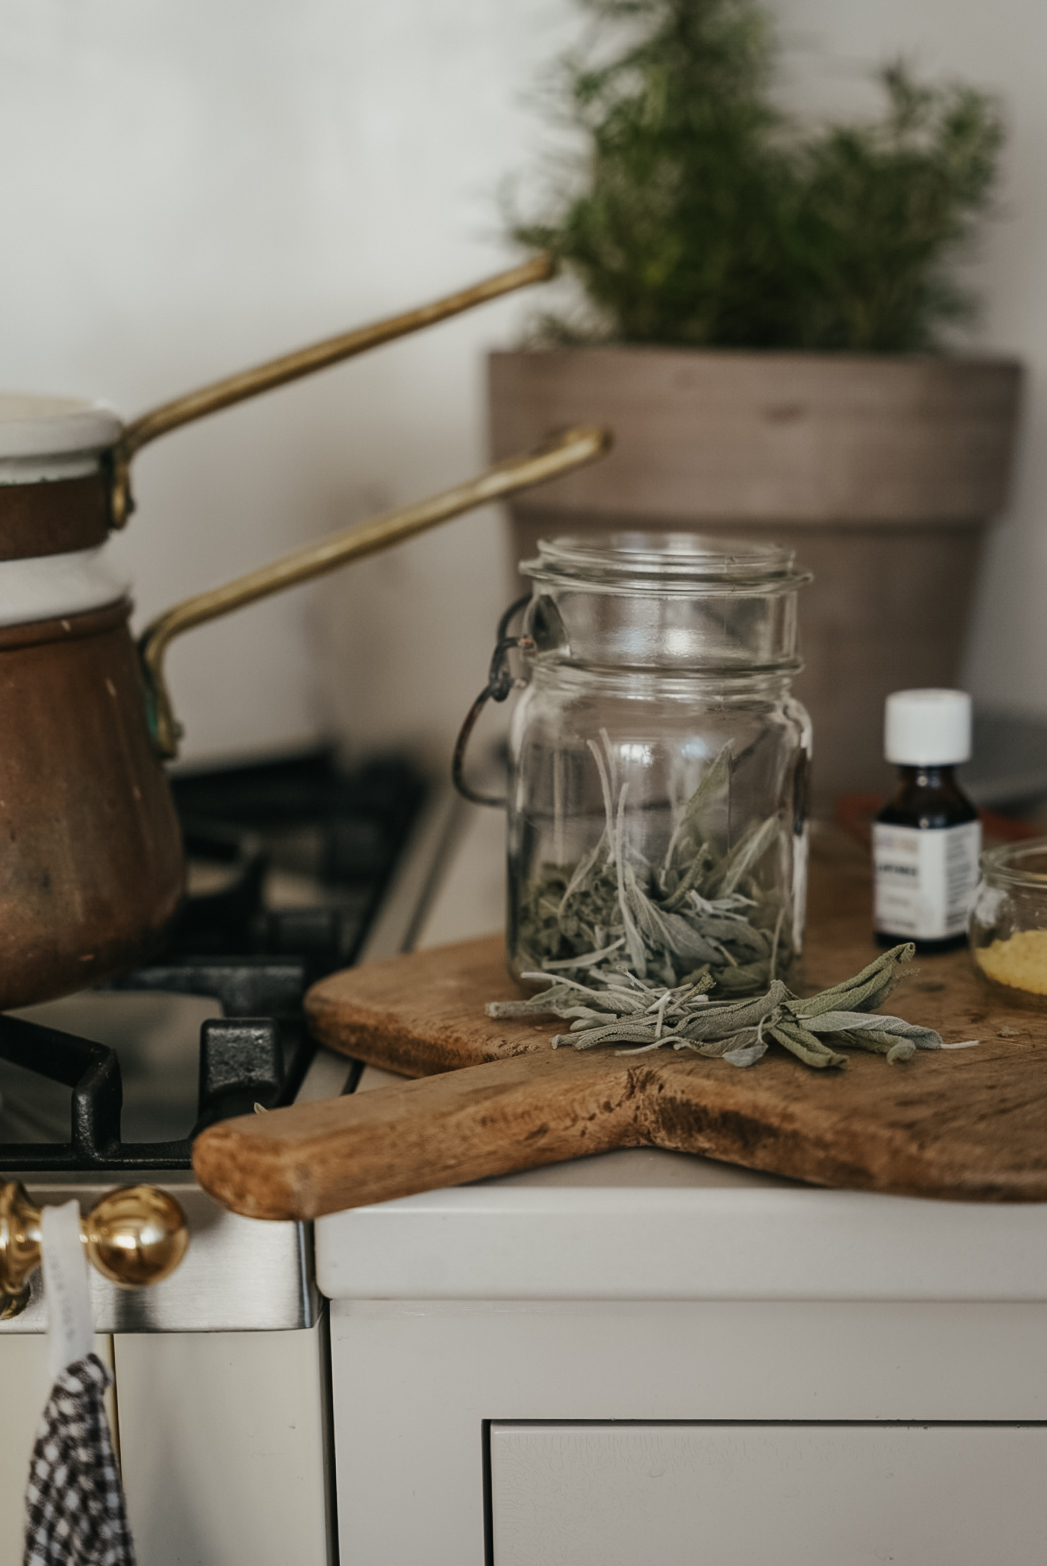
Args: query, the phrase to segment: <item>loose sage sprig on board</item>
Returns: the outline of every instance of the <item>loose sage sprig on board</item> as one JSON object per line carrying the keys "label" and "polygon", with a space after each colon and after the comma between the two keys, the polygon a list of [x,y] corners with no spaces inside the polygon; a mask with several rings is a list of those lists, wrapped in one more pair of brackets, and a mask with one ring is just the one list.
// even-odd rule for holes
{"label": "loose sage sprig on board", "polygon": [[[763,995],[744,1000],[712,1000],[708,993],[714,982],[708,974],[696,982],[659,989],[641,979],[622,962],[613,967],[593,965],[588,982],[558,975],[547,989],[529,999],[488,1003],[487,1015],[500,1019],[550,1014],[571,1019],[571,1032],[552,1037],[553,1048],[567,1045],[582,1050],[606,1044],[629,1045],[618,1054],[638,1054],[667,1047],[725,1060],[736,1067],[748,1067],[762,1057],[773,1040],[811,1068],[845,1067],[848,1059],[837,1051],[844,1046],[884,1055],[889,1064],[907,1060],[918,1050],[969,1048],[979,1041],[945,1044],[939,1033],[890,1015],[871,1014],[884,1002],[900,978],[899,966],[911,960],[915,947],[909,942],[888,950],[854,976],[805,1000],[791,993],[781,980],[774,980]],[[548,973],[525,974],[526,979],[548,979]]]}
{"label": "loose sage sprig on board", "polygon": [[519,899],[519,938],[528,961],[544,970],[589,968],[613,952],[641,979],[653,978],[668,986],[691,985],[710,974],[723,994],[738,996],[760,991],[787,970],[793,954],[780,896],[753,873],[768,851],[780,842],[784,826],[777,815],[752,823],[725,855],[717,852],[706,833],[709,815],[729,802],[732,748],[725,746],[680,811],[660,865],[650,863],[626,841],[625,818],[630,783],[618,783],[614,750],[606,731],[601,731],[602,746],[587,742],[599,772],[605,815],[604,831],[592,849],[575,865],[544,864]]}

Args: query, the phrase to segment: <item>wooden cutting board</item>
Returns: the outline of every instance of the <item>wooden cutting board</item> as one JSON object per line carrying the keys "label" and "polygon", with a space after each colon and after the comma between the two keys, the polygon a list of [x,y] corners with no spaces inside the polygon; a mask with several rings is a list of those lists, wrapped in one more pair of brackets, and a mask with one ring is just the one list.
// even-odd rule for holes
{"label": "wooden cutting board", "polygon": [[[314,987],[306,1001],[311,1027],[325,1045],[419,1081],[224,1122],[205,1131],[194,1145],[194,1166],[203,1186],[224,1205],[250,1217],[298,1219],[624,1146],[649,1145],[698,1154],[823,1185],[966,1200],[1047,1201],[1047,1012],[1003,1006],[974,971],[966,950],[920,960],[886,1008],[955,1040],[979,1038],[976,1050],[917,1054],[910,1062],[889,1067],[882,1058],[851,1051],[847,1071],[813,1071],[775,1048],[747,1070],[669,1050],[630,1058],[605,1049],[582,1053],[549,1047],[558,1019],[495,1021],[484,1015],[485,1001],[519,993],[507,975],[501,935],[337,973]],[[866,854],[839,832],[827,830],[814,837],[805,989],[813,992],[858,970],[877,954],[869,933],[871,897]]]}

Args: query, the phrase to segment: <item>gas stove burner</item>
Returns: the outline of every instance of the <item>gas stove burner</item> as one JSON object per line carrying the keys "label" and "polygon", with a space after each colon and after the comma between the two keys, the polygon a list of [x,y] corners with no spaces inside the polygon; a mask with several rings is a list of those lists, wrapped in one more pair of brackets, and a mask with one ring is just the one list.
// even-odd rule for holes
{"label": "gas stove burner", "polygon": [[[190,894],[163,952],[151,964],[100,990],[0,1018],[0,1169],[20,1172],[189,1169],[193,1136],[217,1120],[293,1102],[315,1052],[301,1012],[305,991],[317,978],[353,961],[373,921],[424,794],[423,782],[408,764],[394,760],[343,773],[330,750],[289,759],[179,776],[173,780],[190,866]],[[123,1141],[122,1120],[133,1128]]]}
{"label": "gas stove burner", "polygon": [[354,961],[426,791],[422,778],[410,764],[398,758],[375,760],[353,772],[342,771],[332,750],[322,749],[299,756],[238,767],[179,774],[171,780],[188,854],[190,895],[171,934],[167,952],[189,954],[294,955],[306,961],[312,979]]}

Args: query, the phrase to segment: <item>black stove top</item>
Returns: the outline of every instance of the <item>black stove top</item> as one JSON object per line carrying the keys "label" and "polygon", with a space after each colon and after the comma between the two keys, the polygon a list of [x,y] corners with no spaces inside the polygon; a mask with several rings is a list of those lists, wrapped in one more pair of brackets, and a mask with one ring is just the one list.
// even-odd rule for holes
{"label": "black stove top", "polygon": [[[213,1121],[293,1101],[314,1051],[301,1014],[305,990],[318,978],[356,959],[424,798],[424,782],[409,764],[395,759],[344,772],[328,750],[299,757],[176,777],[173,782],[190,868],[189,895],[162,951],[153,962],[103,991],[0,1018],[0,1169],[7,1171],[153,1170],[190,1167],[192,1137]],[[51,1026],[55,1012],[82,1017],[104,1009],[109,1040],[118,1018],[119,1048]],[[183,1005],[171,1039],[171,1012],[177,997],[198,997],[188,1025]],[[133,1141],[121,1139],[126,1077],[129,1088]]]}

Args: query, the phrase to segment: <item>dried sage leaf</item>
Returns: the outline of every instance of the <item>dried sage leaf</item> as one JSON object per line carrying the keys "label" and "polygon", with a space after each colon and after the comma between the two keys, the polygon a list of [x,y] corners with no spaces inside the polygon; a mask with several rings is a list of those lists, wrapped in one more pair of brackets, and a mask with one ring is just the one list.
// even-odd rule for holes
{"label": "dried sage leaf", "polygon": [[[972,1047],[977,1041],[944,1042],[936,1031],[872,1010],[899,979],[901,966],[911,960],[914,948],[909,942],[885,952],[858,974],[805,1000],[792,994],[781,980],[773,980],[762,994],[734,1000],[708,994],[715,981],[710,973],[674,986],[656,986],[623,966],[618,946],[587,973],[585,982],[557,972],[546,989],[528,999],[488,1003],[487,1011],[493,1018],[554,1015],[571,1022],[570,1032],[553,1037],[553,1047],[569,1046],[580,1050],[615,1044],[624,1055],[670,1047],[724,1060],[736,1067],[748,1067],[763,1057],[772,1041],[813,1069],[844,1068],[848,1060],[839,1050],[850,1047],[882,1055],[890,1065],[910,1059],[918,1051]],[[538,971],[523,977],[535,979],[551,977]]]}
{"label": "dried sage leaf", "polygon": [[552,972],[605,967],[617,953],[635,975],[672,987],[690,978],[710,973],[727,994],[756,994],[789,968],[793,955],[778,890],[765,884],[767,856],[780,850],[783,834],[792,829],[778,815],[752,823],[726,853],[717,853],[709,834],[718,817],[722,825],[729,797],[732,751],[728,744],[707,768],[697,788],[679,811],[661,864],[655,870],[628,841],[626,813],[629,783],[619,785],[614,747],[604,730],[600,742],[587,741],[597,769],[604,808],[604,824],[598,841],[574,864],[545,864],[518,896],[519,945],[533,969]]}

